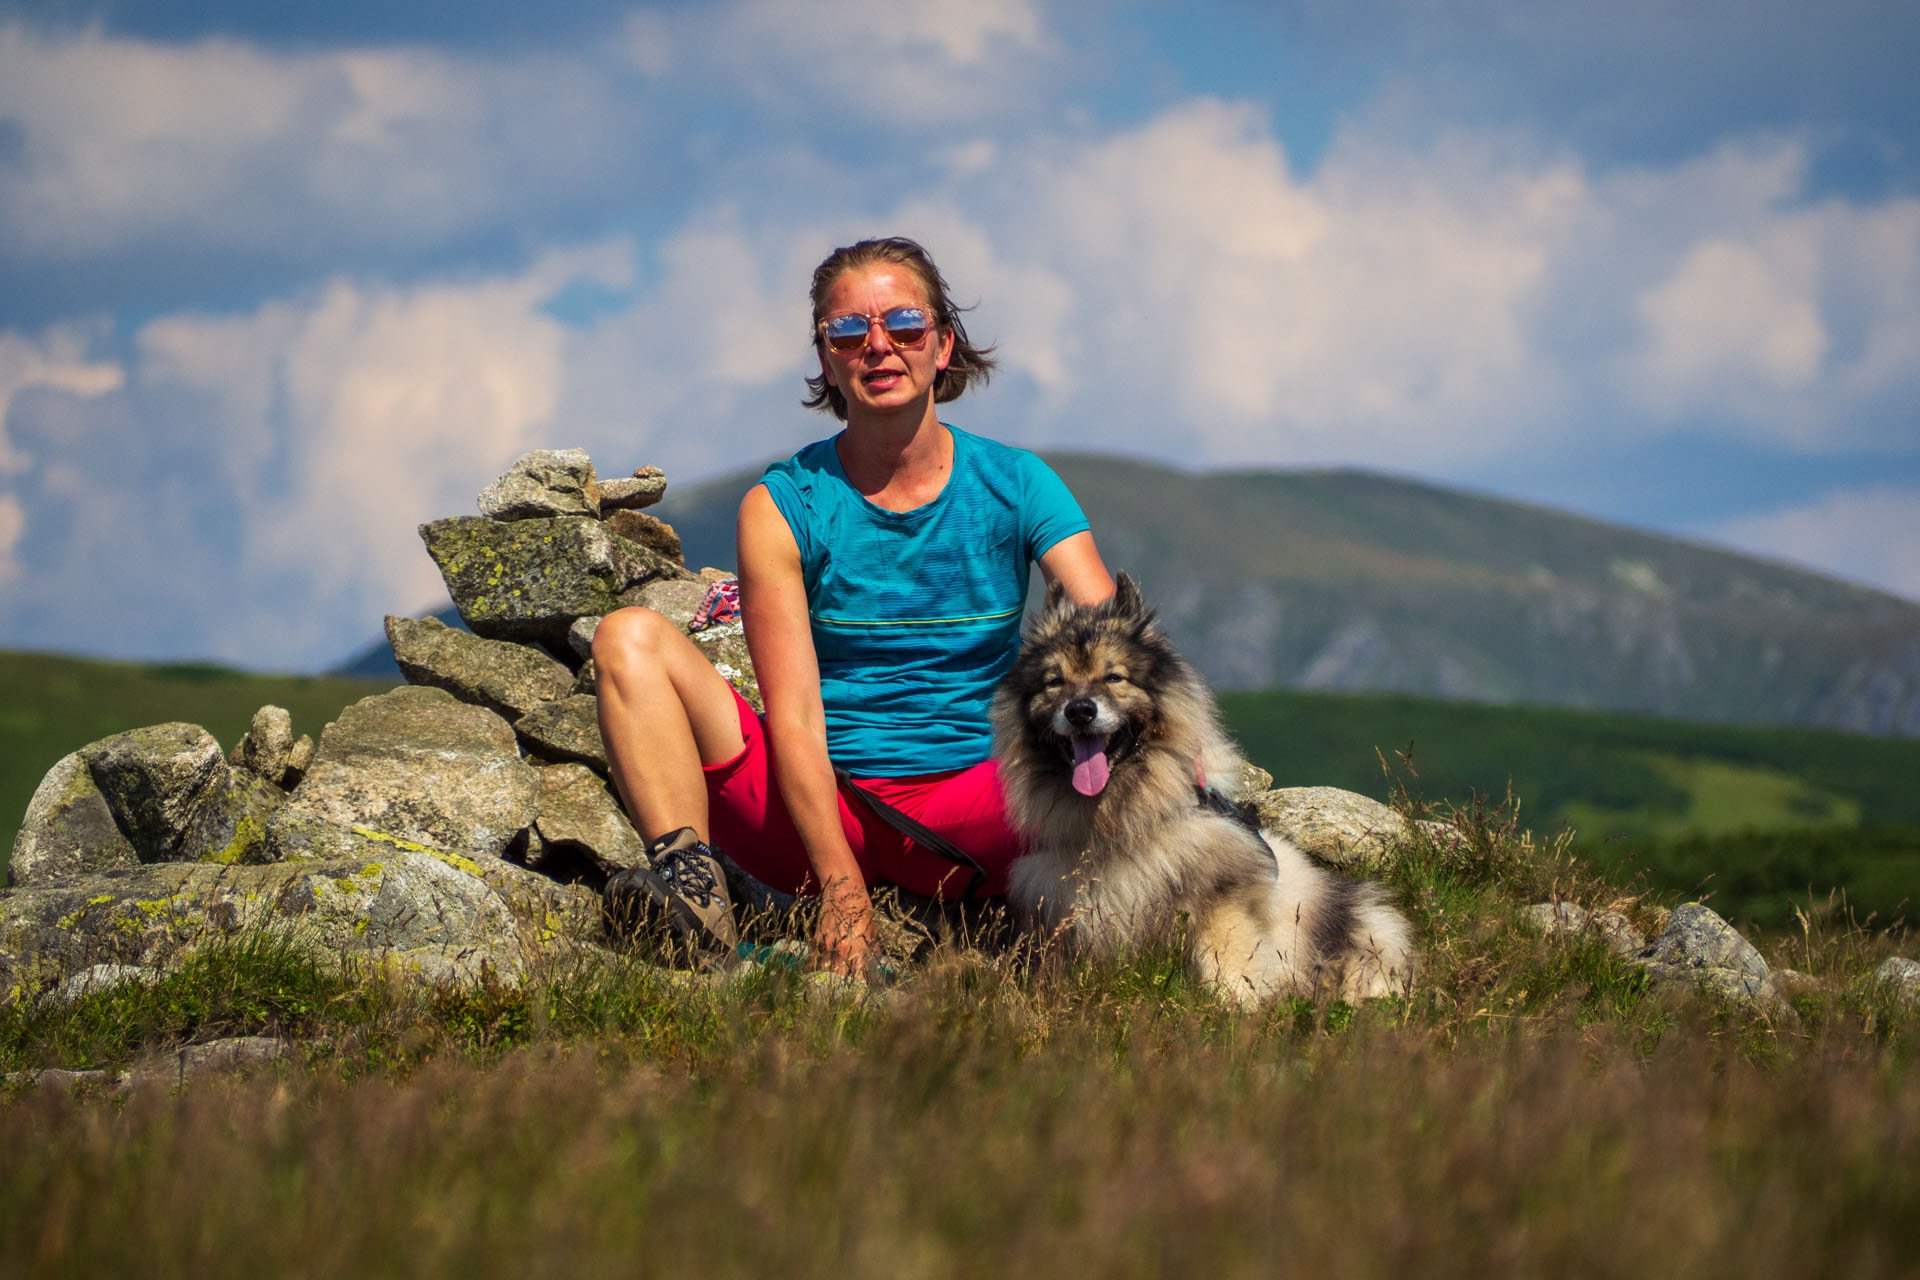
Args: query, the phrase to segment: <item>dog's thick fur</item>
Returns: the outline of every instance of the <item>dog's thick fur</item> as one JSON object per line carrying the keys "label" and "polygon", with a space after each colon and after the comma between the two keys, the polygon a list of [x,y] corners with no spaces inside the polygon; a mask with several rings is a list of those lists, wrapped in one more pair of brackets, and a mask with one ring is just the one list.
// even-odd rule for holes
{"label": "dog's thick fur", "polygon": [[1010,897],[1022,920],[1073,947],[1110,955],[1185,916],[1192,964],[1200,977],[1248,1006],[1290,993],[1358,998],[1404,992],[1417,964],[1407,921],[1372,887],[1324,871],[1284,838],[1259,834],[1198,799],[1197,775],[1225,789],[1238,785],[1243,762],[1221,728],[1212,697],[1201,678],[1165,639],[1134,583],[1122,572],[1115,596],[1097,606],[1075,607],[1054,584],[993,704],[994,749],[1012,820],[1031,846],[1011,872]]}

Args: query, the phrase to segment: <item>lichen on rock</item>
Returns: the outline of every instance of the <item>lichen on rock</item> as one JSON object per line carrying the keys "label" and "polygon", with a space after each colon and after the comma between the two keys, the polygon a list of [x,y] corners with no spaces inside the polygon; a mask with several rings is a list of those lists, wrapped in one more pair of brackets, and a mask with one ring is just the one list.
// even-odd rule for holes
{"label": "lichen on rock", "polygon": [[311,769],[288,801],[293,807],[345,826],[360,826],[472,856],[497,859],[527,828],[534,818],[538,786],[531,767],[521,760],[513,730],[497,713],[459,701],[443,690],[410,685],[356,702],[325,729]]}

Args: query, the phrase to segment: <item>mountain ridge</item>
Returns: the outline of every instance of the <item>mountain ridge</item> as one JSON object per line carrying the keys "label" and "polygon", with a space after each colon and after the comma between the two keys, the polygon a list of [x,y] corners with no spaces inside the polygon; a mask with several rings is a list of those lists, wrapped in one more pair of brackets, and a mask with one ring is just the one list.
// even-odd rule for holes
{"label": "mountain ridge", "polygon": [[[1221,691],[1278,688],[1391,691],[1490,702],[1639,711],[1732,723],[1794,724],[1920,737],[1920,603],[1777,561],[1539,505],[1361,469],[1189,471],[1133,457],[1042,451],[1086,509],[1107,562],[1139,579],[1176,643]],[[655,511],[677,528],[690,564],[732,564],[734,511],[763,468],[756,466],[671,491]]]}

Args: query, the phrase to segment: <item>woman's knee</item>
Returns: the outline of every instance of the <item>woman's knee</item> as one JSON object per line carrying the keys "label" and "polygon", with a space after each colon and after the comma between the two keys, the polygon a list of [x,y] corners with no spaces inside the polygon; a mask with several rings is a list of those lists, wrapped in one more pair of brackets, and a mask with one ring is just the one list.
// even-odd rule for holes
{"label": "woman's knee", "polygon": [[664,615],[643,606],[628,606],[603,617],[594,634],[592,655],[597,673],[618,678],[641,671],[658,670],[674,642],[686,643],[685,637]]}

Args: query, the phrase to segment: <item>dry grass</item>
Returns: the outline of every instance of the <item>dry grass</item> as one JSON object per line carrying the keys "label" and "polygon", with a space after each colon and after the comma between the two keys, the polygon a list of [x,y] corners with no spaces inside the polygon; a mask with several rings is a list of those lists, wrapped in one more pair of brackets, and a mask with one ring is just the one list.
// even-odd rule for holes
{"label": "dry grass", "polygon": [[397,1274],[1026,1275],[1904,1275],[1920,1270],[1920,1093],[1913,1012],[1866,978],[1896,941],[1810,911],[1800,932],[1768,942],[1772,958],[1813,975],[1792,1016],[1767,1019],[1653,989],[1598,942],[1552,943],[1514,928],[1516,905],[1549,891],[1654,917],[1660,906],[1601,883],[1554,843],[1535,844],[1501,810],[1457,815],[1464,840],[1413,848],[1394,877],[1427,949],[1428,971],[1414,997],[1353,1009],[1292,1001],[1254,1018],[1233,1013],[1190,984],[1167,946],[1110,966],[1037,967],[1021,957],[938,947],[886,1001],[825,997],[814,979],[769,967],[725,986],[690,985],[636,963],[538,976],[527,984],[421,997],[367,973],[332,970],[257,941],[191,968],[154,992],[95,995],[67,1011],[0,1010],[0,1065],[119,1065],[172,1043],[240,1032],[289,1032],[310,1045],[306,1060],[249,1079],[77,1098],[57,1089],[24,1090],[0,1107],[0,1270],[49,1275]]}

